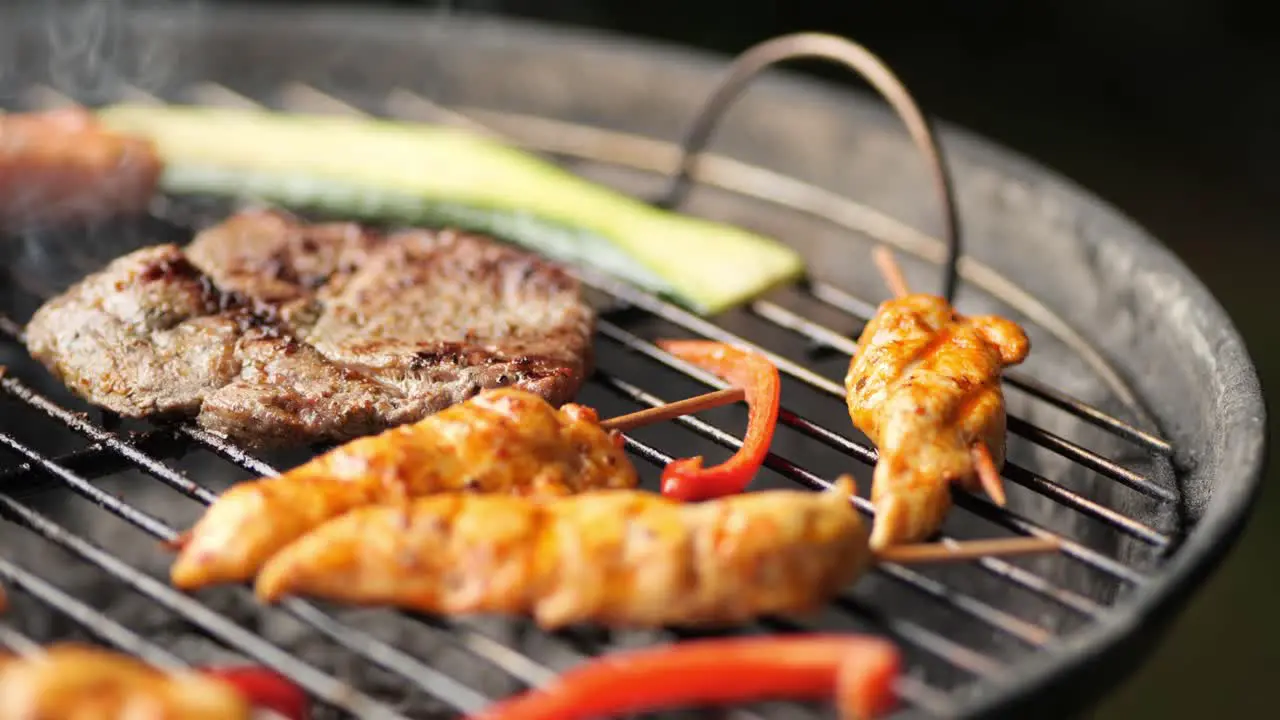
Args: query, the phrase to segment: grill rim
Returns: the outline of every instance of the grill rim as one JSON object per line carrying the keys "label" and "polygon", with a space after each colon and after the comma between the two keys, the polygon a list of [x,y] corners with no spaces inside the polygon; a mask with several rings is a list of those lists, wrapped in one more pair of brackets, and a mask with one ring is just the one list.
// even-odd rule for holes
{"label": "grill rim", "polygon": [[[1240,537],[1261,486],[1261,476],[1269,456],[1265,428],[1268,409],[1255,370],[1233,322],[1200,281],[1157,240],[1079,186],[1048,169],[942,120],[936,123],[948,155],[962,145],[966,153],[977,153],[1004,172],[1037,185],[1050,185],[1072,197],[1078,209],[1101,215],[1114,225],[1107,239],[1142,258],[1147,268],[1167,274],[1201,313],[1195,320],[1201,331],[1212,341],[1226,386],[1216,397],[1217,423],[1232,430],[1210,440],[1217,452],[1212,496],[1209,506],[1174,554],[1152,577],[1155,581],[1130,593],[1089,629],[1071,634],[1059,653],[1048,653],[1029,660],[1014,682],[987,681],[980,696],[966,699],[962,689],[953,696],[964,715],[1017,714],[1018,710],[1044,705],[1050,693],[1060,695],[1053,704],[1058,711],[1084,699],[1073,693],[1060,692],[1085,675],[1109,690],[1134,670],[1128,661],[1153,644],[1198,584],[1211,574]],[[639,60],[689,68],[724,67],[722,57],[619,35],[502,18],[489,20],[504,33],[525,34],[524,41],[546,44],[568,41],[593,45],[608,42],[611,52],[634,54]],[[380,15],[385,22],[441,23],[442,18],[407,11]],[[793,91],[805,90],[833,97],[832,87],[788,74],[787,83]],[[355,16],[351,7],[308,10],[308,19],[318,20]],[[839,87],[841,101],[868,104],[862,94]],[[248,7],[242,2],[216,9],[222,19]],[[448,18],[447,23],[467,25],[475,23],[474,19]],[[360,12],[368,22],[380,19]],[[1190,471],[1204,473],[1204,465]]]}

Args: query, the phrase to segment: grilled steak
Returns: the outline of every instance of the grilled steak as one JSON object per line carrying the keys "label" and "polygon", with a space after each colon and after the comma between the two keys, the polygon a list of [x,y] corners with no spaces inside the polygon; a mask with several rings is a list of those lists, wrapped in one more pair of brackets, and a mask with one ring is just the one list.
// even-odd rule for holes
{"label": "grilled steak", "polygon": [[324,440],[342,441],[422,418],[490,387],[516,386],[538,394],[557,406],[573,398],[590,368],[594,313],[581,297],[578,283],[563,270],[531,255],[479,237],[447,231],[411,230],[385,236],[349,223],[307,225],[280,211],[245,212],[199,234],[185,250],[173,245],[149,246],[118,259],[42,306],[26,328],[29,351],[85,400],[127,417],[195,415],[202,426],[248,445],[272,446]]}

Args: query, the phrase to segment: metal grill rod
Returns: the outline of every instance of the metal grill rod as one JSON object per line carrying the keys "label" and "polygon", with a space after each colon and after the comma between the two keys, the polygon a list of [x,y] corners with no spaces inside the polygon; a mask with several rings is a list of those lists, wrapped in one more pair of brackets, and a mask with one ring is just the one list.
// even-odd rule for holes
{"label": "metal grill rod", "polygon": [[151,664],[166,668],[187,668],[188,663],[167,650],[146,640],[135,632],[17,564],[0,556],[0,576],[7,586],[19,588],[74,621],[77,625],[110,644]]}
{"label": "metal grill rod", "polygon": [[[85,448],[73,451],[55,459],[60,465],[76,472],[91,472],[101,475],[131,469],[137,466],[100,443],[92,443]],[[25,462],[0,473],[0,487],[12,496],[17,497],[35,494],[56,485],[55,481],[30,463]],[[129,440],[135,447],[155,457],[173,457],[181,455],[190,444],[175,438],[172,433],[162,430],[141,433]]]}
{"label": "metal grill rod", "polygon": [[188,424],[179,425],[179,431],[200,445],[228,461],[261,477],[269,477],[279,475],[279,470],[250,454],[229,441],[194,425]]}
{"label": "metal grill rod", "polygon": [[40,645],[5,623],[0,621],[0,644],[6,647],[15,653],[21,655],[28,655],[40,652]]}
{"label": "metal grill rod", "polygon": [[[218,496],[210,491],[180,474],[173,471],[161,461],[137,449],[133,444],[106,430],[95,425],[82,416],[65,409],[51,400],[36,393],[13,377],[0,378],[0,386],[7,392],[64,424],[74,431],[105,447],[156,477],[170,487],[183,494],[206,503],[212,502]],[[10,441],[0,434],[0,440]]]}

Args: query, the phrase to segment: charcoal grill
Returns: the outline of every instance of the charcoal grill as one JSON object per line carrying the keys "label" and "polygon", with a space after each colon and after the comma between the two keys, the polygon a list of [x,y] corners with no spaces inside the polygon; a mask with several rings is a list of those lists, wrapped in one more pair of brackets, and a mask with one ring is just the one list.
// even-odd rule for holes
{"label": "charcoal grill", "polygon": [[[1110,208],[1044,169],[949,126],[940,131],[966,233],[956,302],[966,312],[1000,312],[1027,325],[1033,356],[1007,383],[1011,420],[1008,509],[960,494],[946,536],[1050,535],[1063,540],[1060,554],[926,569],[882,565],[815,619],[771,620],[740,632],[784,631],[807,627],[873,632],[899,642],[911,669],[899,686],[906,717],[1061,717],[1079,712],[1128,675],[1238,536],[1258,486],[1265,455],[1264,404],[1251,362],[1229,319],[1196,279],[1152,238]],[[227,209],[216,201],[166,198],[151,218],[72,232],[37,231],[0,240],[0,362],[9,368],[0,383],[0,575],[13,598],[0,624],[0,642],[16,649],[63,638],[91,638],[166,665],[249,659],[286,672],[337,717],[446,717],[536,684],[591,654],[673,639],[673,633],[538,632],[522,621],[437,618],[292,600],[275,609],[258,608],[245,587],[180,594],[164,581],[169,555],[159,547],[230,483],[305,459],[305,452],[256,457],[196,428],[125,423],[82,406],[29,360],[20,343],[21,326],[40,301],[115,256],[146,243],[183,239]],[[120,100],[251,104],[313,112],[366,112],[421,120],[471,123],[554,157],[589,177],[645,197],[661,198],[681,164],[680,142],[727,68],[724,60],[657,45],[498,19],[343,9],[292,11],[173,3],[112,19],[13,12],[0,23],[0,105],[13,109]],[[586,275],[602,313],[599,374],[579,398],[609,416],[704,391],[716,381],[663,354],[648,339],[681,334],[750,342],[774,354],[786,379],[781,427],[759,487],[825,487],[839,472],[854,471],[865,497],[874,453],[845,416],[839,383],[859,329],[885,291],[868,259],[874,242],[894,246],[914,287],[938,289],[948,229],[930,174],[893,115],[871,96],[769,71],[725,112],[677,194],[684,210],[749,226],[794,244],[808,257],[812,277],[709,321],[607,278]],[[746,415],[738,406],[635,432],[628,440],[650,488],[670,456],[725,457],[739,442]],[[830,711],[794,702],[718,711],[734,717],[824,717]]]}

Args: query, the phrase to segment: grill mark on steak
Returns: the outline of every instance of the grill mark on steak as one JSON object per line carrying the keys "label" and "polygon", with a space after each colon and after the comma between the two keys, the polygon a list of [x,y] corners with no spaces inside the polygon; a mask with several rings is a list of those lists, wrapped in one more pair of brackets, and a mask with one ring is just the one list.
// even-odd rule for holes
{"label": "grill mark on steak", "polygon": [[119,258],[44,305],[26,327],[31,353],[82,398],[127,417],[194,415],[203,427],[252,446],[339,442],[421,418],[491,387],[514,385],[539,394],[556,406],[572,398],[591,369],[595,315],[583,300],[576,280],[564,270],[526,253],[473,235],[415,230],[382,235],[349,223],[306,224],[279,211],[243,212],[200,234],[185,250],[174,245],[151,246]]}

